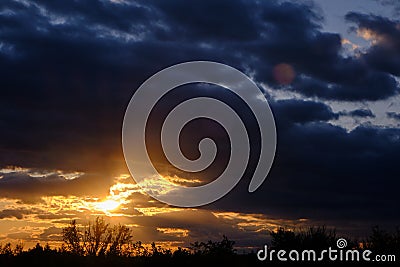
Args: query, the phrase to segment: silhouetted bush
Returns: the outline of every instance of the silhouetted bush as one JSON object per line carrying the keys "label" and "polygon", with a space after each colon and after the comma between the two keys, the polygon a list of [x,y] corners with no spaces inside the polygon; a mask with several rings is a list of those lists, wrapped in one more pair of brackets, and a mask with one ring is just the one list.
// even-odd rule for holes
{"label": "silhouetted bush", "polygon": [[275,232],[271,231],[270,235],[272,238],[271,242],[271,246],[276,249],[309,249],[320,250],[328,248],[329,246],[333,246],[338,238],[335,229],[328,229],[324,226],[319,226],[317,227],[309,227],[304,229],[300,229],[296,231],[287,229],[281,227]]}
{"label": "silhouetted bush", "polygon": [[120,256],[125,255],[124,249],[131,241],[132,237],[131,230],[126,226],[118,224],[112,227],[101,217],[97,217],[94,222],[89,222],[89,224],[82,233],[78,228],[75,220],[71,221],[70,225],[64,228],[62,232],[64,241],[66,245],[62,249],[73,254],[77,255],[98,256],[102,256],[106,255],[111,256]]}
{"label": "silhouetted bush", "polygon": [[229,256],[234,255],[236,251],[234,247],[235,242],[230,240],[224,235],[222,241],[216,242],[210,240],[207,242],[195,242],[191,244],[191,249],[195,255],[203,255],[220,257],[221,256]]}
{"label": "silhouetted bush", "polygon": [[363,247],[374,251],[375,252],[384,253],[391,252],[398,253],[400,249],[400,229],[398,226],[392,234],[386,230],[380,229],[380,226],[374,226],[370,235],[367,240],[363,242]]}

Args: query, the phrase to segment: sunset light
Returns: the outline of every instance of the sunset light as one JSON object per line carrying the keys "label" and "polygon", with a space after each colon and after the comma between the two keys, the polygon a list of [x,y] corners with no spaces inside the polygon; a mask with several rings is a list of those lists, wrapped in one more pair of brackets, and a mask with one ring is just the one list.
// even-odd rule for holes
{"label": "sunset light", "polygon": [[106,212],[112,211],[116,209],[120,206],[120,203],[114,200],[109,199],[99,203],[95,204],[95,207],[96,209],[101,211]]}

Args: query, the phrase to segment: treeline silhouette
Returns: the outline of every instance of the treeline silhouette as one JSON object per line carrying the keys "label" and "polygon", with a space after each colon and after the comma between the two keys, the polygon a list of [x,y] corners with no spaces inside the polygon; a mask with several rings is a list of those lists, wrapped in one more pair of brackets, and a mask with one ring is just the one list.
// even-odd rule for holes
{"label": "treeline silhouette", "polygon": [[[249,251],[245,253],[238,253],[234,247],[235,242],[224,236],[221,241],[193,242],[186,248],[179,247],[173,250],[153,243],[146,245],[139,241],[134,242],[132,230],[124,225],[110,225],[102,217],[98,217],[83,228],[79,228],[75,220],[62,230],[62,238],[63,244],[58,248],[51,248],[48,243],[43,246],[37,242],[35,247],[24,250],[22,243],[13,246],[9,243],[0,246],[0,266],[80,266],[189,266],[203,266],[207,265],[216,266],[259,266],[272,263],[270,261],[261,262],[257,258],[256,251]],[[336,243],[339,237],[334,229],[329,229],[324,226],[319,226],[292,230],[281,227],[275,231],[269,232],[270,238],[267,249],[282,250],[298,250],[311,249],[318,251],[331,247],[336,248]],[[374,252],[395,255],[397,263],[400,259],[399,251],[400,247],[400,229],[396,228],[394,232],[389,232],[375,226],[368,237],[360,241],[347,237],[347,249],[355,249],[361,251],[368,249]],[[274,259],[273,264],[278,266],[299,264],[299,262],[281,262]],[[341,265],[339,261],[332,262],[326,261],[324,265]],[[300,262],[300,265],[322,264],[320,262]],[[366,262],[349,262],[353,265],[365,266]],[[367,265],[374,265],[370,261]]]}

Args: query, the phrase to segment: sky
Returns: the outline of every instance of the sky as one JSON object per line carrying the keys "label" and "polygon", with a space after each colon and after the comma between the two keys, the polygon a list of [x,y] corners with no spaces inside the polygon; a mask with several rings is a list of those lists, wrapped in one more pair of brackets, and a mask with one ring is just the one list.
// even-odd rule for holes
{"label": "sky", "polygon": [[[400,4],[396,0],[312,1],[182,1],[133,1],[115,0],[67,1],[7,0],[0,3],[0,243],[22,242],[27,246],[40,242],[56,246],[61,242],[61,229],[75,218],[81,226],[98,216],[105,216],[110,223],[124,223],[132,228],[134,239],[147,243],[153,241],[170,246],[186,246],[191,242],[222,238],[223,234],[236,241],[239,248],[258,248],[268,241],[268,232],[282,226],[293,229],[313,225],[336,227],[338,232],[363,238],[375,224],[392,229],[399,224],[400,215],[398,211],[400,180],[398,165],[400,149]],[[249,164],[239,184],[223,198],[211,204],[196,208],[177,208],[156,201],[143,192],[130,176],[122,153],[121,132],[124,113],[136,89],[153,74],[175,64],[195,60],[205,60],[223,63],[242,71],[256,83],[268,100],[275,118],[278,140],[275,160],[267,179],[257,191],[250,194],[247,190],[256,163],[259,140],[253,141]],[[195,84],[177,88],[159,102],[151,116],[152,127],[146,132],[150,157],[159,171],[167,179],[181,185],[194,186],[207,183],[222,171],[229,158],[229,139],[221,126],[210,121],[199,120],[189,124],[182,131],[182,152],[190,158],[198,156],[198,142],[206,136],[216,140],[218,153],[212,166],[199,174],[188,174],[171,167],[160,147],[160,130],[164,117],[180,102],[195,96],[206,96],[221,99],[242,115],[253,138],[258,133],[248,109],[233,95],[218,86]]]}

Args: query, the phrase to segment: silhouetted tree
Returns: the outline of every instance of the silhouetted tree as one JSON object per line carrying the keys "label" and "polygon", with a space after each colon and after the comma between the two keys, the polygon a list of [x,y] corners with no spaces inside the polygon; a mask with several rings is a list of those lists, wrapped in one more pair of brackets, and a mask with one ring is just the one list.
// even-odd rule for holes
{"label": "silhouetted tree", "polygon": [[200,255],[217,256],[227,256],[235,254],[236,250],[235,251],[234,246],[235,242],[230,240],[224,235],[223,234],[223,238],[220,242],[215,242],[210,240],[207,242],[197,242],[197,241],[191,244],[191,250],[192,250],[194,254]]}
{"label": "silhouetted tree", "polygon": [[11,243],[7,243],[3,246],[0,245],[0,254],[6,256],[12,256],[13,254],[12,248],[11,247]]}
{"label": "silhouetted tree", "polygon": [[125,245],[127,249],[132,237],[131,230],[126,226],[120,224],[112,227],[101,217],[97,217],[94,222],[89,222],[88,226],[85,229],[83,235],[78,228],[74,219],[71,224],[63,229],[63,240],[66,244],[64,250],[71,252],[74,254],[78,255],[101,256],[110,255],[118,256],[128,254],[122,251]]}
{"label": "silhouetted tree", "polygon": [[300,239],[302,243],[302,247],[305,248],[314,249],[318,250],[319,249],[325,249],[336,244],[337,238],[335,229],[328,229],[324,226],[320,226],[316,227],[310,227],[305,230],[301,231],[300,232]]}
{"label": "silhouetted tree", "polygon": [[177,250],[174,251],[172,256],[175,257],[186,257],[191,255],[190,251],[184,248],[178,247]]}
{"label": "silhouetted tree", "polygon": [[278,228],[276,232],[272,231],[268,232],[272,238],[271,242],[271,246],[277,249],[297,249],[301,247],[301,241],[298,235],[296,235],[294,231],[285,229],[286,228],[281,227],[279,228]]}
{"label": "silhouetted tree", "polygon": [[41,247],[40,243],[38,243],[35,245],[36,246],[28,250],[29,253],[32,254],[42,254],[44,250],[42,246]]}
{"label": "silhouetted tree", "polygon": [[395,231],[396,232],[391,233],[386,230],[381,229],[379,226],[374,226],[370,235],[367,239],[367,241],[363,243],[363,246],[375,252],[383,253],[392,252],[399,254],[400,242],[400,229],[398,226]]}
{"label": "silhouetted tree", "polygon": [[277,249],[312,249],[319,250],[325,249],[335,244],[337,238],[335,229],[328,229],[324,226],[320,226],[318,227],[311,227],[295,231],[281,227],[276,231],[271,231],[270,234],[272,238],[271,242],[271,246]]}
{"label": "silhouetted tree", "polygon": [[14,255],[17,256],[22,254],[23,252],[23,244],[21,243],[19,244],[17,244],[13,252]]}
{"label": "silhouetted tree", "polygon": [[172,252],[171,250],[167,248],[167,249],[162,248],[159,244],[158,246],[154,243],[156,242],[152,242],[151,245],[151,256],[156,257],[170,257],[172,256]]}
{"label": "silhouetted tree", "polygon": [[109,233],[108,240],[106,241],[110,241],[110,246],[108,251],[109,255],[123,255],[123,247],[130,243],[132,236],[131,231],[128,227],[124,225],[118,224],[111,229]]}
{"label": "silhouetted tree", "polygon": [[148,249],[144,246],[143,245],[141,241],[137,241],[136,243],[128,244],[126,250],[124,250],[124,253],[129,253],[129,256],[140,257],[147,257],[151,254]]}
{"label": "silhouetted tree", "polygon": [[111,241],[111,237],[109,229],[109,224],[105,222],[105,220],[101,217],[97,217],[93,223],[89,222],[89,226],[85,229],[83,237],[83,246],[85,250],[87,255],[94,256],[105,255],[108,245]]}
{"label": "silhouetted tree", "polygon": [[66,249],[72,253],[78,255],[82,255],[83,253],[83,249],[81,245],[82,234],[80,232],[77,227],[76,220],[72,220],[69,226],[63,228],[62,232],[62,236],[63,240],[66,244]]}

